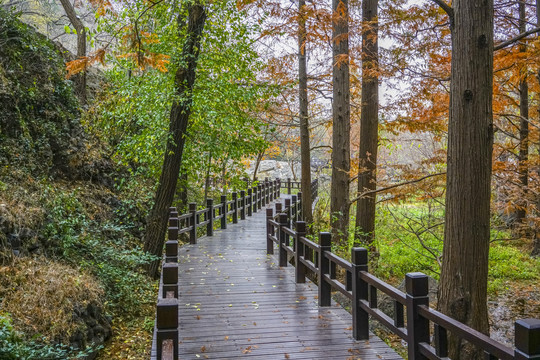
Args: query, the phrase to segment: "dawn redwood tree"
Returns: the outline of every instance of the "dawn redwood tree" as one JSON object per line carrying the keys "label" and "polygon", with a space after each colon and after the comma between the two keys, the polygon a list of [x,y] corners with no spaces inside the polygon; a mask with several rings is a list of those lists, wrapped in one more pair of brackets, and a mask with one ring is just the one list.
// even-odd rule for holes
{"label": "dawn redwood tree", "polygon": [[[185,137],[191,111],[192,99],[192,90],[195,82],[197,62],[200,50],[201,38],[207,16],[206,10],[201,0],[189,2],[188,11],[186,34],[178,68],[175,75],[175,88],[176,96],[171,108],[169,130],[169,138],[167,142],[162,169],[156,194],[154,204],[148,216],[145,238],[144,250],[160,258],[147,265],[147,271],[150,276],[157,277],[166,232],[168,216],[168,210],[172,203],[175,192],[179,174],[185,142]],[[184,17],[179,16],[177,21],[178,30],[186,26]]]}
{"label": "dawn redwood tree", "polygon": [[[490,231],[490,206],[493,136],[492,92],[493,70],[493,0],[454,0],[451,7],[442,0],[433,0],[447,12],[450,18],[452,42],[451,77],[447,163],[447,185],[444,242],[438,305],[442,312],[486,334],[489,330],[487,307],[487,284]],[[472,347],[464,344],[456,337],[450,337],[450,358],[455,360],[479,359],[484,356]]]}
{"label": "dawn redwood tree", "polygon": [[350,116],[349,51],[348,0],[332,0],[332,7],[333,11],[332,18],[333,75],[332,79],[333,91],[332,111],[333,117],[332,154],[332,178],[330,199],[331,222],[333,239],[338,243],[347,244],[349,219],[349,187],[350,155]]}
{"label": "dawn redwood tree", "polygon": [[305,0],[299,0],[298,29],[298,37],[299,83],[299,109],[301,152],[301,180],[302,202],[302,211],[305,220],[309,225],[312,221],[311,174],[310,137],[309,129],[308,108],[307,70],[306,47],[306,7]]}
{"label": "dawn redwood tree", "polygon": [[[358,193],[359,197],[364,191],[372,191],[376,189],[376,176],[378,141],[378,109],[379,105],[378,92],[378,0],[363,0],[362,5],[362,84],[360,125],[359,148]],[[370,250],[374,250],[372,245],[375,228],[375,205],[376,193],[358,198],[356,213],[356,223],[355,244],[361,244],[369,246]]]}
{"label": "dawn redwood tree", "polygon": [[[540,236],[536,233],[533,240],[533,245],[532,256],[540,256]],[[536,26],[540,28],[540,0],[536,0]],[[537,199],[536,201],[537,213],[540,209],[540,199]],[[536,168],[537,176],[540,177],[540,167],[537,163]],[[540,68],[537,71],[537,78],[540,83]],[[538,150],[538,154],[540,157],[540,144],[537,144]],[[537,115],[540,119],[540,106]],[[540,94],[537,94],[537,97],[540,97]]]}
{"label": "dawn redwood tree", "polygon": [[[520,120],[519,143],[518,171],[522,194],[521,198],[522,200],[516,213],[516,224],[522,224],[526,216],[528,178],[529,136],[529,103],[528,98],[529,94],[528,87],[528,69],[525,62],[520,69],[521,73],[519,86],[520,102]],[[519,1],[519,34],[526,33],[526,11],[524,1]],[[524,39],[519,45],[519,52],[523,53],[527,52],[527,45]]]}

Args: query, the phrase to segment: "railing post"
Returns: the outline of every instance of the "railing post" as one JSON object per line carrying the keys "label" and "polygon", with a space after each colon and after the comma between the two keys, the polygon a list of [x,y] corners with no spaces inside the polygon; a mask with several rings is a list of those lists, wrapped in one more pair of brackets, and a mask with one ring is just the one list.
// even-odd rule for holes
{"label": "railing post", "polygon": [[298,200],[297,203],[297,221],[302,220],[304,220],[303,209],[303,203],[302,192],[299,191],[297,195]]}
{"label": "railing post", "polygon": [[287,267],[288,260],[287,257],[287,252],[285,248],[286,244],[286,235],[284,231],[283,232],[283,228],[288,226],[288,221],[287,214],[283,213],[279,214],[279,235],[278,239],[279,247],[279,266],[282,267]]}
{"label": "railing post", "polygon": [[298,204],[297,197],[296,195],[292,195],[291,206],[291,223],[292,225],[296,223],[298,219],[297,214],[297,208]]}
{"label": "railing post", "polygon": [[[165,299],[159,299],[157,304],[156,319],[156,332],[157,354],[157,359],[165,359],[163,355],[172,356],[172,359],[178,359],[178,300],[174,298],[167,298]],[[165,340],[172,342],[172,354],[169,353],[163,354],[163,343]]]}
{"label": "railing post", "polygon": [[237,192],[233,192],[232,195],[232,201],[233,201],[232,205],[232,209],[233,213],[232,216],[232,220],[233,224],[237,224],[238,222],[238,196]]}
{"label": "railing post", "polygon": [[287,215],[289,223],[288,226],[291,227],[292,216],[291,207],[291,200],[290,198],[286,198],[285,201],[285,212]]}
{"label": "railing post", "polygon": [[178,298],[178,278],[179,272],[178,263],[164,263],[162,267],[162,298],[169,298],[168,293],[172,292],[174,298]]}
{"label": "railing post", "polygon": [[178,241],[179,223],[178,214],[175,210],[170,212],[171,216],[169,219],[168,230],[168,240],[165,245],[166,249],[165,262],[178,262]]}
{"label": "railing post", "polygon": [[289,178],[287,178],[287,185],[288,193],[290,196],[291,192],[291,179]]}
{"label": "railing post", "polygon": [[267,180],[266,180],[262,183],[261,188],[261,208],[265,206],[267,202],[266,196],[267,184]]}
{"label": "railing post", "polygon": [[515,326],[515,360],[536,360],[540,359],[540,319],[524,319],[516,321]]}
{"label": "railing post", "polygon": [[301,237],[305,237],[306,233],[306,223],[302,221],[298,221],[296,224],[296,236],[294,240],[295,242],[295,263],[296,267],[295,272],[295,279],[297,283],[305,283],[305,267],[301,260],[304,256],[304,245],[300,239]]}
{"label": "railing post", "polygon": [[353,332],[353,338],[356,340],[369,340],[369,314],[360,307],[360,303],[362,300],[367,301],[368,297],[368,284],[360,278],[360,271],[368,271],[368,251],[364,248],[353,248],[351,252],[352,274],[351,272],[352,292],[352,306]]}
{"label": "railing post", "polygon": [[428,287],[428,277],[422,273],[417,272],[406,274],[406,303],[408,346],[408,358],[412,360],[423,360],[427,358],[419,352],[419,344],[423,342],[430,343],[430,338],[429,321],[418,314],[418,306],[423,305],[429,306]]}
{"label": "railing post", "polygon": [[269,199],[271,203],[274,199],[275,191],[275,180],[270,180],[269,185],[270,183],[269,198]]}
{"label": "railing post", "polygon": [[257,211],[258,192],[258,186],[254,186],[253,188],[252,195],[252,213],[256,213]]}
{"label": "railing post", "polygon": [[321,232],[319,235],[320,252],[319,253],[319,262],[318,266],[319,270],[318,279],[319,279],[318,294],[318,298],[319,306],[331,306],[331,287],[329,283],[325,280],[325,275],[329,274],[330,266],[330,261],[325,256],[325,252],[331,252],[331,234],[327,232]]}
{"label": "railing post", "polygon": [[267,238],[267,254],[273,254],[274,252],[273,247],[274,249],[274,243],[270,238],[269,240],[269,236],[274,236],[274,226],[269,223],[270,222],[268,221],[273,219],[273,210],[272,208],[268,208],[267,207],[266,212]]}
{"label": "railing post", "polygon": [[[178,243],[177,239],[178,235],[178,228],[173,228],[169,227],[169,236],[168,240],[165,245],[165,262],[168,263],[174,263],[178,261]],[[172,238],[171,236],[172,234],[174,234]],[[174,236],[175,236],[177,237],[175,239]]]}
{"label": "railing post", "polygon": [[248,216],[252,216],[252,201],[253,197],[252,192],[252,188],[250,188],[248,189],[247,206],[247,214]]}
{"label": "railing post", "polygon": [[280,198],[281,194],[281,179],[279,178],[276,179],[277,183],[277,194],[276,198]]}
{"label": "railing post", "polygon": [[265,178],[265,204],[269,204],[270,200],[271,184],[268,178],[269,177]]}
{"label": "railing post", "polygon": [[197,242],[197,204],[195,203],[189,203],[189,212],[191,213],[190,220],[190,225],[192,228],[190,232],[190,244],[196,244]]}
{"label": "railing post", "polygon": [[222,215],[221,220],[221,229],[226,229],[227,227],[227,218],[228,208],[227,201],[227,197],[226,195],[222,195],[221,198],[221,210],[220,214]]}
{"label": "railing post", "polygon": [[207,220],[209,221],[207,225],[207,236],[213,236],[214,216],[214,210],[213,199],[209,198],[207,200]]}
{"label": "railing post", "polygon": [[242,190],[240,193],[240,198],[241,196],[240,203],[241,204],[240,211],[240,218],[241,220],[245,220],[246,218],[246,194],[245,190]]}
{"label": "railing post", "polygon": [[264,185],[260,184],[257,187],[258,194],[257,195],[257,209],[261,209],[264,199],[263,189]]}

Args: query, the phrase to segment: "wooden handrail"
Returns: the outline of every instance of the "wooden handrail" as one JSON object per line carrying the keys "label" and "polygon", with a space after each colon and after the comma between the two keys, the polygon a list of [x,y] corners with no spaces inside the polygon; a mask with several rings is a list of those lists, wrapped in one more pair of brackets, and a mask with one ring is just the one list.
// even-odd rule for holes
{"label": "wooden handrail", "polygon": [[[320,245],[305,237],[305,225],[300,217],[294,218],[301,207],[301,200],[297,202],[286,200],[284,205],[276,202],[276,214],[271,210],[267,212],[267,234],[268,253],[273,253],[274,242],[279,250],[279,266],[288,266],[287,255],[293,256],[295,260],[297,282],[304,282],[306,270],[316,274],[319,290],[319,306],[329,306],[331,290],[338,291],[352,300],[352,309],[353,337],[357,340],[369,340],[369,317],[374,318],[394,333],[406,341],[408,345],[408,359],[423,359],[447,360],[448,331],[457,336],[482,349],[486,354],[486,358],[510,360],[540,359],[540,320],[536,319],[517,320],[516,325],[515,349],[512,349],[469,327],[429,307],[428,286],[428,277],[421,273],[410,273],[406,275],[406,292],[402,292],[367,271],[368,259],[367,250],[363,248],[353,248],[350,262],[331,252],[329,233],[320,233]],[[377,291],[385,293],[394,303],[394,319],[377,308]],[[346,285],[335,278],[336,267],[343,269],[346,275]],[[290,190],[293,186],[289,178],[282,186]],[[430,323],[434,324],[433,344],[431,346]],[[290,246],[289,239],[294,238],[294,246]],[[312,261],[315,255],[319,261]]]}
{"label": "wooden handrail", "polygon": [[[178,359],[178,337],[179,333],[178,322],[178,239],[180,234],[190,233],[190,244],[196,244],[198,237],[197,229],[205,227],[207,236],[213,236],[215,220],[220,220],[221,229],[226,228],[228,215],[232,217],[232,223],[238,223],[238,216],[242,220],[246,220],[246,213],[249,217],[260,208],[268,204],[271,200],[279,198],[280,192],[279,179],[271,181],[267,180],[258,186],[237,192],[230,193],[232,200],[228,200],[227,196],[223,195],[220,199],[220,203],[215,205],[213,199],[207,199],[206,208],[197,209],[197,203],[189,203],[189,212],[179,215],[175,207],[169,208],[168,240],[165,246],[165,254],[162,266],[162,273],[156,311],[156,321],[155,332],[157,351],[157,360]],[[200,220],[202,215],[205,220]]]}

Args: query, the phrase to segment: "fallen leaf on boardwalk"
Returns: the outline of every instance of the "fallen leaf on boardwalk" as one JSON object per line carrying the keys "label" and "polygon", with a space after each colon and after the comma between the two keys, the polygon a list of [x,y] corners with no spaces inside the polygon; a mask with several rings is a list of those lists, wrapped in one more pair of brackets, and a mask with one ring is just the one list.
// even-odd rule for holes
{"label": "fallen leaf on boardwalk", "polygon": [[198,314],[196,317],[197,320],[200,320],[201,318]]}
{"label": "fallen leaf on boardwalk", "polygon": [[352,330],[352,327],[349,327],[344,330]]}
{"label": "fallen leaf on boardwalk", "polygon": [[299,300],[305,300],[308,299],[304,296],[301,296],[300,295]]}
{"label": "fallen leaf on boardwalk", "polygon": [[284,354],[285,358],[286,359],[290,359],[290,355],[286,353]]}
{"label": "fallen leaf on boardwalk", "polygon": [[252,348],[253,347],[249,346],[242,350],[242,353],[245,354],[249,353],[253,350],[251,350]]}
{"label": "fallen leaf on boardwalk", "polygon": [[229,336],[225,336],[224,339],[227,340],[229,339]]}
{"label": "fallen leaf on boardwalk", "polygon": [[257,325],[256,322],[253,322],[253,325],[256,326]]}
{"label": "fallen leaf on boardwalk", "polygon": [[206,352],[206,347],[204,346],[201,347],[201,352],[204,352],[202,353]]}

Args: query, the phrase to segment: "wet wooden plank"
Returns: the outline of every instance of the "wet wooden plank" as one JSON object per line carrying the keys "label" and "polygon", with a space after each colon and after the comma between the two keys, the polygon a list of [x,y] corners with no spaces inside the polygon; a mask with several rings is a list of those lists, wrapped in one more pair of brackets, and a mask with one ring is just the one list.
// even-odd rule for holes
{"label": "wet wooden plank", "polygon": [[[231,224],[227,230],[216,231],[213,237],[200,238],[198,245],[188,245],[179,249],[179,331],[179,359],[234,359],[238,358],[261,359],[377,359],[396,360],[401,358],[380,339],[372,335],[368,341],[355,341],[352,337],[351,315],[334,302],[330,307],[319,308],[317,304],[317,286],[311,283],[299,284],[294,283],[294,270],[293,266],[280,268],[275,257],[266,255],[266,237],[265,213],[263,209],[235,225]],[[156,352],[152,351],[153,360]]]}

